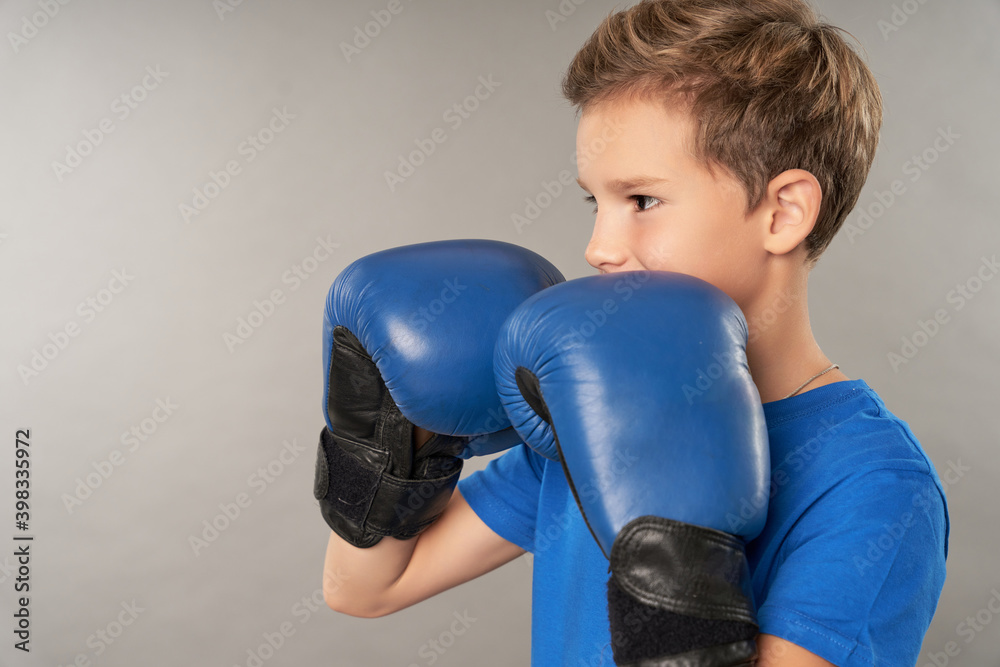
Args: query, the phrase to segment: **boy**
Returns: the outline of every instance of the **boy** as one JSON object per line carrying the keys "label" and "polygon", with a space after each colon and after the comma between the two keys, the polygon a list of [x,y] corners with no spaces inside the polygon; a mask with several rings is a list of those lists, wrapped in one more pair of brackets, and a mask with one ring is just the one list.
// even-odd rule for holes
{"label": "boy", "polygon": [[[914,665],[944,583],[949,527],[945,497],[934,467],[905,423],[893,416],[863,380],[852,380],[824,355],[811,333],[807,304],[807,275],[856,202],[876,151],[882,104],[873,75],[832,26],[820,23],[802,0],[663,0],[644,2],[608,17],[575,57],[562,84],[565,96],[582,111],[577,140],[579,183],[595,206],[596,219],[586,258],[600,273],[662,269],[696,276],[724,291],[739,305],[749,324],[748,363],[764,408],[770,444],[771,480],[764,531],[746,546],[760,631],[757,640],[760,666]],[[490,571],[530,550],[534,554],[532,664],[612,665],[607,622],[607,561],[584,524],[559,465],[520,445],[461,481],[440,517],[414,540],[385,539],[369,549],[356,549],[332,533],[326,559],[327,572],[343,584],[328,591],[327,602],[335,610],[365,618],[386,615]],[[417,447],[432,436],[415,428]]]}

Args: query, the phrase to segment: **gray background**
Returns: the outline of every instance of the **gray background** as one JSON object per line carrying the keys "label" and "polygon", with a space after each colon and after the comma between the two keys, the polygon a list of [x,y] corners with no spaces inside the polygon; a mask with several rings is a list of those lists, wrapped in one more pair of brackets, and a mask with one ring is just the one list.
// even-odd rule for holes
{"label": "gray background", "polygon": [[[518,233],[511,219],[573,163],[576,118],[557,87],[572,56],[614,4],[600,0],[563,4],[564,20],[549,24],[559,2],[409,2],[349,63],[341,48],[388,2],[244,2],[223,12],[209,0],[160,2],[76,0],[64,5],[34,33],[23,23],[42,10],[37,1],[13,0],[0,4],[0,138],[0,274],[3,332],[0,540],[1,664],[67,666],[81,654],[98,665],[247,665],[269,632],[295,629],[265,665],[431,665],[427,642],[447,631],[456,612],[476,619],[443,655],[432,654],[439,666],[528,664],[531,562],[526,556],[486,576],[383,620],[353,619],[322,607],[306,615],[300,599],[318,593],[328,532],[311,495],[315,441],[321,425],[320,331],[324,298],[331,280],[352,259],[389,246],[438,239],[476,237],[516,242],[548,257],[571,278],[593,273],[582,259],[593,219],[574,185]],[[878,156],[851,224],[864,233],[839,237],[812,275],[811,305],[815,333],[825,352],[851,377],[865,378],[913,429],[942,474],[953,464],[964,472],[947,488],[952,522],[949,576],[919,664],[954,640],[959,650],[950,665],[1000,665],[1000,622],[986,625],[967,642],[956,627],[1000,592],[996,529],[998,390],[996,337],[1000,281],[989,282],[959,310],[947,295],[1000,249],[996,220],[996,174],[1000,7],[995,1],[825,0],[817,5],[827,19],[859,37],[882,88],[886,114]],[[13,432],[27,426],[32,432],[32,653],[12,650]],[[394,192],[383,177],[437,127],[448,137]],[[241,171],[188,223],[178,209],[232,159]],[[276,289],[284,299],[246,341],[230,350],[223,337]],[[949,317],[909,362],[894,369],[887,358],[941,308]],[[251,503],[196,555],[189,541],[243,492]],[[114,127],[71,172],[58,175],[53,165],[107,118]],[[80,328],[36,376],[23,380],[18,370],[70,323]],[[251,162],[239,145],[268,125],[275,107],[295,116]],[[442,116],[490,75],[499,85],[457,128]],[[153,416],[158,398],[178,407],[132,452],[120,436]],[[120,463],[81,504],[67,507],[64,498],[117,451]],[[297,286],[282,277],[316,250],[319,238],[338,247]],[[141,84],[148,66],[166,73],[126,117],[115,100]],[[132,601],[143,610],[109,646],[95,640]],[[106,291],[116,269],[133,277],[117,294]],[[927,150],[934,163],[916,174],[908,161]],[[959,137],[939,153],[934,139],[949,127]],[[898,179],[902,193],[881,210],[878,202]],[[278,474],[262,487],[253,475],[270,464]],[[305,452],[275,464],[286,441]],[[93,316],[77,304],[114,297]],[[15,49],[10,32],[33,35]]]}

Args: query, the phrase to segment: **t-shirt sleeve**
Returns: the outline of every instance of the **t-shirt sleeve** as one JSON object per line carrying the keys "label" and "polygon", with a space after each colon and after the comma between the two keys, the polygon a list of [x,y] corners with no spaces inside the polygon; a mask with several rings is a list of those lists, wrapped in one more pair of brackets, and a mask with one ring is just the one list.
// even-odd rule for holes
{"label": "t-shirt sleeve", "polygon": [[779,636],[808,650],[841,667],[915,665],[925,635],[937,605],[945,577],[948,519],[945,499],[931,475],[919,470],[882,469],[856,474],[832,488],[802,514],[782,549],[784,556],[765,599],[758,601],[759,632]]}
{"label": "t-shirt sleeve", "polygon": [[535,530],[542,475],[542,463],[536,459],[540,457],[522,443],[490,461],[484,469],[474,472],[459,481],[458,487],[466,501],[484,523],[497,534],[527,551],[533,551],[535,539]]}

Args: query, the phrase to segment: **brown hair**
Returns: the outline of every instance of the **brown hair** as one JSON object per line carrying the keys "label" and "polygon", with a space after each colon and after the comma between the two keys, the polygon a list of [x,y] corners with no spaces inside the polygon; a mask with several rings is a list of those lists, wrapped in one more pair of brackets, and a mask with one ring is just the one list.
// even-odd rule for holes
{"label": "brown hair", "polygon": [[882,117],[882,104],[878,85],[870,70],[839,34],[841,29],[819,21],[811,7],[801,0],[642,0],[639,4],[608,16],[575,56],[562,82],[563,95],[582,112],[596,103],[637,98],[668,101],[670,95],[679,95],[696,122],[693,152],[709,169],[718,164],[743,184],[747,195],[747,212],[759,206],[770,180],[785,170],[798,168],[812,172],[822,187],[823,199],[816,225],[806,239],[807,264],[813,264],[828,245],[859,197],[875,154]]}

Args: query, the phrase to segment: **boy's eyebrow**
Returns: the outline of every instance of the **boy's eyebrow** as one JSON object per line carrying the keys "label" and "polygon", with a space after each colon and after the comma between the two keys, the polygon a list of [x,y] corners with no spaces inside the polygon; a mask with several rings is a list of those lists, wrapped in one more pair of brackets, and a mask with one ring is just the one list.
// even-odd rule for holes
{"label": "boy's eyebrow", "polygon": [[[609,182],[608,186],[612,191],[620,193],[625,191],[644,188],[668,183],[669,181],[664,178],[648,176],[634,176],[636,177],[614,179]],[[575,180],[581,188],[588,192],[590,192],[578,176]]]}

